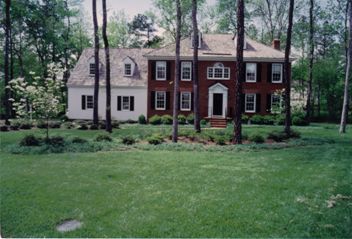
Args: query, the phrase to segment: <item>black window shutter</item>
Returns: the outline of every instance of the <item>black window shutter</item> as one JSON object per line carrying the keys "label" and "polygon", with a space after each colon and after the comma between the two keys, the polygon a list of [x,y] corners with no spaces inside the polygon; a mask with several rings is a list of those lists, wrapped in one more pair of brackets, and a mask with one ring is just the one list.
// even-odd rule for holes
{"label": "black window shutter", "polygon": [[166,92],[166,103],[165,101],[166,105],[166,110],[169,110],[170,108],[170,92]]}
{"label": "black window shutter", "polygon": [[245,111],[245,94],[241,94],[241,110],[243,114]]}
{"label": "black window shutter", "polygon": [[81,97],[81,106],[82,110],[85,110],[86,108],[86,97],[87,96],[83,95]]}
{"label": "black window shutter", "polygon": [[178,109],[176,110],[180,110],[181,108],[181,94],[179,91],[178,96],[179,104],[178,105]]}
{"label": "black window shutter", "polygon": [[152,104],[150,105],[151,109],[155,109],[155,91],[152,91],[151,94],[150,102]]}
{"label": "black window shutter", "polygon": [[244,80],[243,78],[241,82],[246,82],[247,80],[247,63],[244,63],[243,66],[244,66],[244,70],[245,74],[244,75]]}
{"label": "black window shutter", "polygon": [[191,93],[191,109],[193,112],[194,108],[194,93]]}
{"label": "black window shutter", "polygon": [[272,80],[272,65],[273,64],[269,63],[267,65],[267,74],[268,72],[267,77],[267,82],[270,82],[271,84]]}
{"label": "black window shutter", "polygon": [[168,61],[166,63],[167,68],[166,66],[166,75],[167,79],[165,80],[172,80],[171,77],[171,63],[172,62]]}
{"label": "black window shutter", "polygon": [[134,96],[130,96],[130,111],[134,111]]}
{"label": "black window shutter", "polygon": [[261,109],[260,105],[261,103],[261,95],[260,94],[256,94],[256,113],[260,113]]}
{"label": "black window shutter", "polygon": [[261,63],[257,63],[256,66],[257,64],[257,80],[256,78],[257,82],[261,82]]}
{"label": "black window shutter", "polygon": [[122,104],[121,96],[118,96],[117,99],[117,110],[120,111],[121,111],[121,102]]}
{"label": "black window shutter", "polygon": [[151,80],[155,80],[156,78],[156,62],[155,61],[151,61]]}
{"label": "black window shutter", "polygon": [[286,83],[286,78],[284,72],[284,64],[281,64],[282,69],[281,73],[282,71],[282,77],[281,75],[282,79],[282,82],[285,83]]}
{"label": "black window shutter", "polygon": [[271,112],[271,94],[267,94],[266,104],[266,108],[267,112]]}

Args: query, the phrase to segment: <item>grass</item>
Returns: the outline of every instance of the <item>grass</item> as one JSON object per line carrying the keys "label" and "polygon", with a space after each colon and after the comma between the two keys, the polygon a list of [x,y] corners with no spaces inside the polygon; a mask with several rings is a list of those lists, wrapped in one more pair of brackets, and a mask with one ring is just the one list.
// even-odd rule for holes
{"label": "grass", "polygon": [[[224,151],[207,152],[159,150],[134,150],[90,153],[72,153],[41,155],[15,155],[0,151],[1,195],[1,232],[3,237],[341,237],[348,238],[352,237],[352,199],[338,200],[333,208],[328,208],[327,200],[336,195],[352,196],[352,140],[351,127],[347,135],[341,136],[337,133],[337,125],[317,124],[308,127],[295,128],[301,132],[303,137],[333,139],[336,143],[330,144],[301,146],[272,150],[261,150],[230,152]],[[153,126],[122,125],[122,129],[114,131],[113,137],[118,138],[128,134],[141,136],[162,131],[171,132],[170,126],[157,127]],[[83,221],[83,227],[73,232],[61,233],[55,231],[55,227],[59,222],[71,218]],[[53,134],[89,138],[94,137],[99,131],[59,130],[52,130]],[[22,131],[1,134],[1,149],[19,140],[26,132]],[[279,128],[272,126],[245,126],[244,131],[249,134],[256,132],[263,134]],[[38,130],[31,130],[37,134],[43,134]]]}

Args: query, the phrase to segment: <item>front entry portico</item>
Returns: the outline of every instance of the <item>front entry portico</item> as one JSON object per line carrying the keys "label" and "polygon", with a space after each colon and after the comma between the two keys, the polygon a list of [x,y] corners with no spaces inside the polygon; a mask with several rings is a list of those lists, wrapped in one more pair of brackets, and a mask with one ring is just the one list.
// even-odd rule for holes
{"label": "front entry portico", "polygon": [[208,95],[209,93],[208,102],[208,118],[217,117],[225,118],[226,116],[227,111],[228,93],[228,88],[223,85],[219,83],[218,83],[210,87],[209,86]]}

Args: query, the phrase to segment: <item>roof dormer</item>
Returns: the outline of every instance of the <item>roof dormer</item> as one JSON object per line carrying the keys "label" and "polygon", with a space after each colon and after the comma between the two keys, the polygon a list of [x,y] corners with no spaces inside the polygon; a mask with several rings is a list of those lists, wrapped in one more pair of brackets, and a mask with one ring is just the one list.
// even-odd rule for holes
{"label": "roof dormer", "polygon": [[[88,68],[89,70],[89,74],[90,76],[94,76],[95,74],[95,70],[96,68],[95,63],[95,59],[93,55],[90,59],[89,57],[88,65],[89,64]],[[101,63],[99,63],[99,67],[97,68],[101,69],[101,65],[102,67]]]}
{"label": "roof dormer", "polygon": [[124,57],[123,64],[124,68],[123,73],[124,71],[124,76],[133,76],[134,74],[136,63],[131,59],[133,58],[127,57],[125,59]]}
{"label": "roof dormer", "polygon": [[[243,50],[247,50],[247,38],[245,35],[244,38]],[[237,47],[237,36],[236,36],[233,38],[235,47]]]}
{"label": "roof dormer", "polygon": [[[202,46],[202,34],[199,30],[198,32],[198,48],[199,50]],[[191,36],[190,41],[191,48],[195,47],[193,45],[194,34],[192,32]]]}

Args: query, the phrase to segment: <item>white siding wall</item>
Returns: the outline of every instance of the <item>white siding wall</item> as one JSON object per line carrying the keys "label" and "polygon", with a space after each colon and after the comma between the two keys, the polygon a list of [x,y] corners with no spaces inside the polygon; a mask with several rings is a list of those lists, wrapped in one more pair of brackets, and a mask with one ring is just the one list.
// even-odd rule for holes
{"label": "white siding wall", "polygon": [[[112,88],[111,93],[111,114],[113,120],[126,120],[130,119],[134,120],[138,120],[138,116],[142,114],[146,117],[147,111],[147,88],[120,88],[116,89]],[[93,119],[93,109],[88,109],[82,110],[81,105],[81,95],[94,95],[94,88],[84,87],[68,87],[68,109],[67,114],[68,118],[73,119]],[[134,96],[134,111],[117,111],[117,96]],[[105,113],[106,97],[105,88],[101,87],[99,93],[99,107],[98,105],[100,119],[105,119]]]}

